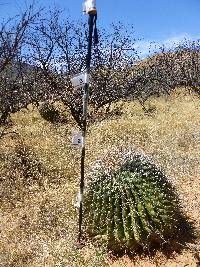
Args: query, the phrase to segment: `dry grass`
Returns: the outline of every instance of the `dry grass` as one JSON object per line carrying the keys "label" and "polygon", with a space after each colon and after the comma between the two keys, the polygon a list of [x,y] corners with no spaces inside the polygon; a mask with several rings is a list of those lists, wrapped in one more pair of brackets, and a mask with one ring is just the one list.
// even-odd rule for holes
{"label": "dry grass", "polygon": [[[72,122],[67,125],[53,125],[43,120],[33,107],[29,107],[29,111],[24,110],[12,116],[13,126],[8,130],[18,132],[20,135],[6,135],[0,139],[0,165],[2,184],[0,189],[1,203],[1,222],[0,267],[20,267],[95,266],[194,266],[198,266],[198,247],[200,247],[200,237],[193,244],[188,244],[181,250],[167,254],[166,251],[158,250],[153,255],[134,255],[130,256],[124,255],[120,257],[109,256],[104,250],[88,242],[82,250],[77,250],[75,246],[77,235],[77,213],[72,204],[76,196],[79,185],[79,167],[80,151],[71,147],[71,134],[76,128]],[[188,95],[177,91],[169,97],[154,98],[150,99],[148,104],[155,109],[151,114],[145,114],[137,102],[124,103],[122,115],[113,117],[94,124],[90,127],[87,139],[87,159],[86,166],[88,171],[91,165],[96,159],[101,158],[114,148],[120,146],[130,148],[141,149],[155,160],[165,171],[175,185],[179,193],[184,210],[194,224],[196,233],[200,227],[200,199],[199,195],[200,187],[199,181],[200,139],[199,98],[194,95]],[[15,152],[18,145],[30,148],[37,162],[41,164],[44,168],[42,184],[35,182],[30,184],[23,180],[20,171],[16,168],[14,174],[11,164],[8,170],[6,163]],[[13,177],[5,187],[5,177]]]}

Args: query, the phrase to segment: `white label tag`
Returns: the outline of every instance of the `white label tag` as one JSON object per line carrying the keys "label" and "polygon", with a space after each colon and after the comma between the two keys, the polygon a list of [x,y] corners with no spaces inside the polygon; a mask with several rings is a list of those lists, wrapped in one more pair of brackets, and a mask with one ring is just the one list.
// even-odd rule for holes
{"label": "white label tag", "polygon": [[71,79],[72,84],[75,89],[81,88],[84,87],[85,83],[89,83],[89,76],[90,76],[87,72],[84,72],[80,73],[76,75],[74,75]]}
{"label": "white label tag", "polygon": [[90,76],[86,71],[85,76],[85,83],[87,83],[88,85],[89,81],[89,76]]}
{"label": "white label tag", "polygon": [[81,204],[83,201],[83,193],[82,195],[79,191],[79,198]]}
{"label": "white label tag", "polygon": [[75,147],[82,147],[83,143],[83,137],[81,133],[74,133],[72,136],[72,145]]}

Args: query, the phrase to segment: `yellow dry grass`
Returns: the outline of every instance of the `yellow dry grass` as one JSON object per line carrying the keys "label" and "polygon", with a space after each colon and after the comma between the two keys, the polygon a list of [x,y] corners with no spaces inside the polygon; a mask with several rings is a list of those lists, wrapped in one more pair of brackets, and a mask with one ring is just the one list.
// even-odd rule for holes
{"label": "yellow dry grass", "polygon": [[[28,110],[23,110],[12,116],[13,125],[6,131],[15,131],[20,135],[6,135],[0,139],[0,151],[5,155],[9,156],[18,144],[27,145],[32,149],[38,161],[42,163],[49,175],[41,187],[36,183],[24,186],[20,179],[16,180],[15,186],[11,196],[5,192],[6,188],[0,187],[1,205],[0,267],[20,267],[95,266],[150,266],[197,266],[200,240],[197,240],[195,244],[190,244],[179,252],[175,252],[168,257],[161,251],[157,251],[154,257],[142,255],[136,255],[130,258],[126,255],[116,258],[112,257],[102,249],[89,242],[82,250],[77,250],[75,246],[77,235],[77,212],[72,205],[79,188],[79,169],[80,151],[71,147],[71,133],[77,129],[73,121],[66,125],[53,125],[43,120],[35,108],[30,106]],[[116,115],[91,125],[87,137],[87,152],[86,167],[87,171],[95,160],[102,157],[118,146],[134,149],[141,149],[155,160],[164,170],[176,187],[185,211],[194,225],[197,233],[200,227],[200,199],[199,195],[200,189],[199,177],[200,145],[200,121],[199,114],[200,108],[198,96],[185,93],[179,89],[170,96],[150,99],[148,105],[154,108],[152,113],[145,114],[137,102],[123,103],[122,115]],[[5,167],[1,160],[0,169],[3,177]],[[11,167],[6,173],[13,172]],[[17,173],[13,174],[18,177]]]}

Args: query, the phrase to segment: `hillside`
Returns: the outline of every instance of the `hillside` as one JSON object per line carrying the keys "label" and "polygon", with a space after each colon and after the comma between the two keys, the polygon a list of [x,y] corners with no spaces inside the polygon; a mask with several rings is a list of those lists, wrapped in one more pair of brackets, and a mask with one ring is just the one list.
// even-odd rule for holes
{"label": "hillside", "polygon": [[82,250],[76,250],[75,245],[77,234],[77,213],[73,205],[79,186],[79,173],[80,151],[71,147],[71,132],[78,130],[72,118],[67,125],[61,124],[52,124],[42,119],[37,110],[31,104],[28,110],[24,109],[12,115],[12,125],[5,130],[6,135],[1,135],[0,142],[0,160],[1,182],[0,194],[1,202],[0,220],[1,225],[0,266],[4,267],[79,266],[95,267],[106,266],[116,267],[121,266],[198,266],[200,259],[199,251],[200,245],[200,199],[199,195],[200,187],[199,179],[200,147],[200,139],[199,96],[187,93],[182,90],[177,90],[169,96],[162,96],[158,98],[151,97],[146,104],[150,111],[147,115],[136,101],[115,104],[112,108],[113,113],[96,123],[91,125],[87,138],[87,173],[95,160],[103,157],[117,147],[140,149],[153,158],[157,164],[161,166],[178,191],[184,211],[187,215],[190,223],[194,226],[196,239],[181,237],[178,244],[171,248],[166,247],[148,255],[143,254],[130,256],[126,255],[115,256],[105,252],[104,249],[88,241]]}

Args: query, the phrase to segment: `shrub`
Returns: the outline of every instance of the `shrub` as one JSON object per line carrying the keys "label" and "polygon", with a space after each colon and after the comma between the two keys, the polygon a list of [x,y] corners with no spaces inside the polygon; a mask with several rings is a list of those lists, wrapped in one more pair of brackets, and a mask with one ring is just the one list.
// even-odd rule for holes
{"label": "shrub", "polygon": [[20,144],[15,147],[15,152],[11,161],[12,163],[12,167],[15,171],[15,173],[18,172],[22,178],[23,184],[26,185],[30,185],[34,183],[36,183],[40,186],[43,182],[43,176],[45,175],[46,171],[44,167],[41,163],[37,158],[35,154],[31,148],[23,144]]}
{"label": "shrub", "polygon": [[95,237],[97,240],[104,241],[110,249],[117,250],[124,248],[132,249],[141,246],[148,249],[153,243],[163,243],[176,229],[176,224],[179,217],[178,198],[171,185],[163,173],[147,156],[137,154],[129,154],[118,169],[107,171],[102,167],[98,168],[98,171],[94,172],[92,178],[89,182],[85,194],[84,203],[85,207],[84,214],[86,230],[90,236]]}
{"label": "shrub", "polygon": [[24,195],[28,192],[34,188],[44,188],[44,185],[49,177],[48,173],[43,165],[38,159],[33,150],[28,146],[21,142],[19,142],[11,147],[7,146],[7,151],[3,151],[0,155],[0,167],[1,175],[0,179],[1,183],[0,197],[1,201],[11,202],[15,199],[20,201]]}
{"label": "shrub", "polygon": [[67,118],[63,115],[62,111],[52,103],[48,102],[43,102],[39,107],[39,112],[43,119],[44,119],[52,123],[65,123],[67,122]]}

